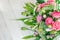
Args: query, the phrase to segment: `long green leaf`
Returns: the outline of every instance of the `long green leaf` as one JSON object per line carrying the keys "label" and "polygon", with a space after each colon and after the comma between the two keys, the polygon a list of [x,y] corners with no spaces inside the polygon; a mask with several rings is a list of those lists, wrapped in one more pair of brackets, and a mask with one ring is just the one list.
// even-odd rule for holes
{"label": "long green leaf", "polygon": [[39,3],[44,3],[44,0],[36,0],[38,4]]}
{"label": "long green leaf", "polygon": [[29,29],[25,27],[21,27],[21,30],[27,30]]}
{"label": "long green leaf", "polygon": [[23,39],[27,39],[34,38],[34,36],[32,35],[27,35],[29,36],[24,36]]}

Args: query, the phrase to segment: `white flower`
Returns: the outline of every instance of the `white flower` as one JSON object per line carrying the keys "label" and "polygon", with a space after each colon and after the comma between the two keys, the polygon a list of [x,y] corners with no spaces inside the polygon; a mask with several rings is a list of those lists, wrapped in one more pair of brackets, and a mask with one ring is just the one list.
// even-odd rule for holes
{"label": "white flower", "polygon": [[46,31],[51,31],[52,29],[51,28],[47,28]]}

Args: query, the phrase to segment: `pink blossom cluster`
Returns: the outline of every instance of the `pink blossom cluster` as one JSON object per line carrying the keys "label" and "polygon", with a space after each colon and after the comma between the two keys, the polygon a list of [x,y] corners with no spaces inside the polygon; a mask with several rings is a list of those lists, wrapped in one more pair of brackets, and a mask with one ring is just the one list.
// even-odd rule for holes
{"label": "pink blossom cluster", "polygon": [[[45,21],[46,26],[47,25],[51,25],[53,30],[60,30],[60,22],[59,21],[55,21],[55,23],[51,17],[47,17]],[[60,12],[57,12],[55,11],[51,13],[51,16],[56,18],[60,18]]]}
{"label": "pink blossom cluster", "polygon": [[[51,25],[51,28],[54,30],[60,30],[60,22],[58,21],[53,21],[53,18],[57,19],[60,18],[60,12],[56,11],[52,11],[54,12],[51,12],[51,16],[53,17],[47,17],[45,20],[45,24],[48,25],[46,26]],[[39,9],[44,7],[45,5],[54,4],[54,2],[53,4],[54,0],[49,0],[46,2],[38,5],[37,11],[39,11]],[[43,16],[39,15],[36,17],[37,23],[40,23],[42,19],[42,17]]]}
{"label": "pink blossom cluster", "polygon": [[38,4],[38,6],[36,10],[37,12],[42,8],[47,5],[51,5],[50,4],[55,6],[56,5],[54,1],[55,0],[48,0],[48,1],[41,4]]}
{"label": "pink blossom cluster", "polygon": [[[54,23],[53,18],[49,17],[48,16],[45,20],[45,23],[47,26],[50,25],[52,26],[50,27],[54,30],[60,30],[60,22],[59,21],[55,21]],[[55,11],[51,13],[52,15],[51,16],[56,18],[60,18],[60,12],[55,12]],[[43,16],[39,15],[37,17],[37,23],[40,23],[42,19],[42,17]]]}

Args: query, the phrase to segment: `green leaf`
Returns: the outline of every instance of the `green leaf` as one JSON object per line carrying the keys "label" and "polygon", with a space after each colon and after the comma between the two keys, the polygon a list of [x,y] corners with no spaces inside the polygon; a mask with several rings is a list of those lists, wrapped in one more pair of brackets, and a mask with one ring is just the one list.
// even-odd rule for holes
{"label": "green leaf", "polygon": [[59,12],[60,10],[60,0],[55,0],[57,5],[56,7]]}
{"label": "green leaf", "polygon": [[50,40],[54,40],[51,38],[47,39]]}
{"label": "green leaf", "polygon": [[31,3],[26,3],[24,7],[25,9],[25,11],[21,13],[23,16],[28,16],[31,15],[29,16],[33,15],[33,10],[34,12],[35,5]]}
{"label": "green leaf", "polygon": [[40,25],[38,25],[44,29],[42,30],[46,30],[47,26],[46,27],[45,22],[41,21]]}
{"label": "green leaf", "polygon": [[36,39],[34,40],[40,40],[40,37],[36,37]]}
{"label": "green leaf", "polygon": [[16,20],[21,21],[23,21],[29,18],[20,18]]}
{"label": "green leaf", "polygon": [[21,30],[27,30],[29,29],[25,27],[21,27]]}
{"label": "green leaf", "polygon": [[44,3],[44,0],[36,0],[38,4],[39,3]]}
{"label": "green leaf", "polygon": [[25,9],[26,10],[30,12],[31,13],[33,13],[34,8],[28,3],[26,3],[24,7]]}
{"label": "green leaf", "polygon": [[32,35],[27,35],[29,36],[24,36],[23,39],[27,39],[34,38],[34,36]]}
{"label": "green leaf", "polygon": [[51,12],[54,8],[54,6],[52,5],[48,5],[44,6],[41,10],[40,8],[39,14],[41,15],[46,14],[48,17],[49,15],[48,16],[49,12]]}
{"label": "green leaf", "polygon": [[28,20],[24,22],[25,24],[29,25],[33,25],[37,24],[33,21],[35,20]]}
{"label": "green leaf", "polygon": [[31,12],[25,11],[21,13],[23,16],[29,16],[31,14],[29,13]]}
{"label": "green leaf", "polygon": [[56,36],[60,35],[60,30],[56,32],[55,35]]}
{"label": "green leaf", "polygon": [[34,8],[36,6],[34,4],[30,3],[31,7]]}
{"label": "green leaf", "polygon": [[53,5],[49,5],[47,6],[46,6],[42,9],[45,10],[51,10],[55,7]]}
{"label": "green leaf", "polygon": [[36,25],[36,21],[34,19],[36,18],[21,18],[16,20],[20,20],[22,21],[27,25],[31,25],[29,26]]}
{"label": "green leaf", "polygon": [[39,34],[41,37],[42,38],[45,40],[47,40],[46,35],[46,26],[44,22],[42,21],[41,21],[39,26],[38,29]]}

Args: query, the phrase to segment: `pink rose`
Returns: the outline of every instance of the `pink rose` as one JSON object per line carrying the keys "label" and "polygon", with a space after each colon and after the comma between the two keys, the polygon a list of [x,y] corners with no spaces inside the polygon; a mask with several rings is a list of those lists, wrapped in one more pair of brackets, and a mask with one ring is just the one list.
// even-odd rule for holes
{"label": "pink rose", "polygon": [[52,24],[53,21],[51,17],[47,17],[49,18],[46,18],[45,23],[47,25]]}
{"label": "pink rose", "polygon": [[37,23],[41,23],[40,22],[42,18],[42,17],[43,16],[39,15],[36,17]]}
{"label": "pink rose", "polygon": [[50,14],[55,18],[60,18],[60,12],[55,11]]}
{"label": "pink rose", "polygon": [[60,30],[60,22],[57,21],[52,24],[52,29],[55,30]]}

